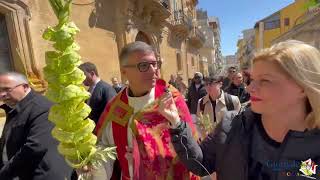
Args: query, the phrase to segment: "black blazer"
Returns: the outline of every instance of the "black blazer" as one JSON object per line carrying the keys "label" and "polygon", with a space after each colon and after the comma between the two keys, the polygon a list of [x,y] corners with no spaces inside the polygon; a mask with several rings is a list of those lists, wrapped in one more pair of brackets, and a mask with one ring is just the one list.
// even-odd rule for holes
{"label": "black blazer", "polygon": [[[48,111],[52,104],[44,97],[32,91],[21,101],[20,101],[14,109],[9,108],[5,104],[0,107],[6,111],[6,121],[0,141],[0,180],[10,180],[17,176],[21,180],[59,180],[70,179],[72,170],[66,163],[63,157],[58,153],[57,148],[58,142],[50,135],[54,125],[48,120]],[[5,145],[7,151],[8,161],[4,162],[2,156]]]}
{"label": "black blazer", "polygon": [[101,80],[96,84],[89,101],[89,106],[90,106],[92,110],[90,114],[89,113],[89,118],[93,120],[96,124],[98,121],[100,116],[104,110],[104,109],[106,105],[116,94],[116,93],[113,87],[109,84]]}

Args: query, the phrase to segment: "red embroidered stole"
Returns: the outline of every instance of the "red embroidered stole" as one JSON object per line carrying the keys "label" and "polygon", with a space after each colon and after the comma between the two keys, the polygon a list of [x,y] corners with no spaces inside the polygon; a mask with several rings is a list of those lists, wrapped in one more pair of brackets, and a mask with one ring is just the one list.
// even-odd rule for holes
{"label": "red embroidered stole", "polygon": [[[129,120],[133,114],[133,109],[128,104],[127,91],[123,90],[108,104],[97,125],[96,130],[98,137],[101,137],[101,133],[108,122],[112,121],[112,128],[114,141],[117,148],[117,153],[122,171],[122,175],[123,179],[129,179],[129,171],[128,162],[125,157],[126,147],[128,144],[127,135],[127,129],[130,125],[134,135],[133,142],[133,152],[134,160],[133,164],[134,170],[134,179],[166,179],[171,178],[176,180],[191,179],[190,173],[189,173],[181,162],[179,162],[171,142],[168,123],[166,119],[157,112],[157,106],[153,110],[140,116],[133,117],[132,124],[128,124]],[[191,116],[183,98],[179,92],[170,85],[169,89],[173,95],[177,107],[179,111],[180,118],[188,123],[192,129],[194,133],[196,132],[191,120]],[[155,91],[155,99],[159,98],[164,93],[164,89],[168,87],[164,80],[157,80]],[[191,176],[193,180],[196,176]]]}

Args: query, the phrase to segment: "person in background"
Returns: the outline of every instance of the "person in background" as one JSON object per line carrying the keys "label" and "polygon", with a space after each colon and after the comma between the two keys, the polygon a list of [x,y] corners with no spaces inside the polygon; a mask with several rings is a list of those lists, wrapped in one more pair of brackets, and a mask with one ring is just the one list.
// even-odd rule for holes
{"label": "person in background", "polygon": [[177,88],[179,91],[183,96],[184,97],[186,96],[187,88],[186,84],[183,82],[183,79],[179,74],[176,79],[176,82]]}
{"label": "person in background", "polygon": [[[231,121],[222,120],[214,132],[208,136],[200,145],[191,137],[188,125],[181,121],[176,128],[171,129],[172,142],[180,159],[193,173],[203,176],[216,171],[219,180],[263,180],[316,179],[320,178],[317,167],[320,162],[320,59],[320,52],[314,47],[299,41],[289,40],[274,45],[259,52],[253,59],[252,80],[248,89],[251,95],[251,107],[244,110]],[[284,168],[285,174],[278,168]],[[288,173],[297,176],[287,176]],[[279,167],[280,163],[286,167]],[[170,119],[175,123],[175,119]]]}
{"label": "person in background", "polygon": [[0,180],[62,180],[71,178],[72,169],[67,164],[62,156],[57,152],[58,141],[52,137],[51,132],[54,126],[48,119],[49,110],[52,104],[49,100],[31,89],[27,79],[24,75],[16,72],[0,73],[0,102],[4,103],[0,107],[5,110],[6,116],[6,120],[0,141]]}
{"label": "person in background", "polygon": [[176,89],[177,87],[177,83],[176,79],[177,81],[177,76],[176,76],[173,74],[171,74],[170,77],[170,79],[168,83],[175,87]]}
{"label": "person in background", "polygon": [[241,73],[239,72],[236,72],[232,78],[232,82],[231,85],[224,91],[227,92],[229,94],[234,95],[238,97],[241,103],[245,103],[249,101],[250,99],[250,94],[247,92],[246,87],[246,86],[243,81],[243,77]]}
{"label": "person in background", "polygon": [[97,123],[104,109],[106,104],[116,95],[116,93],[113,87],[109,84],[100,79],[96,66],[92,63],[90,62],[86,62],[82,64],[78,67],[85,73],[86,78],[83,83],[84,85],[89,87],[89,91],[91,95],[89,99],[88,98],[87,103],[91,108],[92,110],[90,114],[89,113],[89,118],[93,120],[96,124]]}
{"label": "person in background", "polygon": [[248,68],[244,68],[242,71],[243,79],[243,83],[244,81],[245,86],[249,86],[251,81],[251,76],[250,69]]}
{"label": "person in background", "polygon": [[197,71],[194,75],[193,81],[188,90],[186,98],[187,98],[187,103],[188,107],[193,119],[193,122],[196,123],[197,119],[196,112],[197,114],[197,107],[199,99],[203,97],[207,94],[205,88],[203,81],[203,77],[202,73],[198,72]]}
{"label": "person in background", "polygon": [[115,77],[111,78],[111,79],[113,86],[114,90],[115,88],[116,93],[118,93],[123,89],[123,85],[119,82],[117,77]]}
{"label": "person in background", "polygon": [[[226,112],[230,111],[234,111],[239,112],[241,107],[241,104],[238,97],[233,95],[228,94],[226,93],[221,89],[222,85],[223,78],[219,76],[213,76],[215,75],[207,77],[204,81],[205,83],[205,87],[207,94],[207,95],[202,98],[198,101],[197,112],[197,116],[204,115],[209,115],[210,120],[211,118],[212,123],[219,123],[225,115]],[[207,135],[202,132],[199,133],[202,134],[202,138],[203,138]]]}
{"label": "person in background", "polygon": [[[204,79],[205,84],[205,88],[208,94],[202,98],[198,101],[197,114],[198,118],[205,116],[209,117],[213,126],[221,122],[226,113],[230,111],[233,111],[237,113],[240,111],[241,105],[239,100],[237,96],[230,95],[226,93],[221,89],[222,85],[223,77],[212,75]],[[206,137],[208,133],[213,133],[211,132],[206,132],[202,126],[197,123],[197,128],[202,140]],[[212,180],[216,180],[216,173],[212,173],[211,177],[209,176],[202,178],[203,180],[211,178]],[[214,127],[213,130],[214,132]]]}
{"label": "person in background", "polygon": [[232,82],[232,78],[236,72],[237,71],[236,67],[232,67],[234,66],[230,67],[229,66],[227,73],[227,78],[226,76],[223,80],[222,90],[226,90],[231,84]]}

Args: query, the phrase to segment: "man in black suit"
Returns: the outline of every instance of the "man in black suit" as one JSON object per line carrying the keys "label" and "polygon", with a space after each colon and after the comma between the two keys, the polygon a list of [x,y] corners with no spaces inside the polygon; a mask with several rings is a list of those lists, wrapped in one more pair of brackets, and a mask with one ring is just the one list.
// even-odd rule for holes
{"label": "man in black suit", "polygon": [[106,104],[116,95],[116,93],[113,87],[109,84],[100,79],[99,76],[96,66],[92,63],[91,62],[87,62],[82,64],[78,67],[85,73],[86,78],[83,83],[85,86],[89,86],[89,92],[91,93],[91,97],[89,98],[87,102],[89,106],[90,106],[92,110],[89,116],[89,118],[93,120],[96,124],[98,121],[100,116],[104,109]]}
{"label": "man in black suit", "polygon": [[70,179],[72,170],[66,163],[63,157],[58,153],[57,148],[58,143],[51,135],[51,131],[54,125],[48,120],[48,112],[52,104],[44,97],[33,91],[29,86],[28,81],[24,75],[13,72],[2,74],[0,74],[0,102],[2,102],[0,107],[6,111],[6,121],[0,141],[0,180],[11,180],[15,179],[26,180],[44,180],[59,180]]}

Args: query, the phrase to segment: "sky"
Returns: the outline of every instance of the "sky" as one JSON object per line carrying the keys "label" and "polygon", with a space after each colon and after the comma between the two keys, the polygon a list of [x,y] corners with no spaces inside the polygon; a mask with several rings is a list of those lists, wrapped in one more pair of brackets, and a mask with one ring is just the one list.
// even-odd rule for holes
{"label": "sky", "polygon": [[222,54],[223,56],[235,54],[237,50],[237,41],[241,36],[243,30],[253,28],[256,22],[268,16],[294,2],[294,0],[199,0],[198,8],[202,8],[203,10],[207,10],[209,16],[215,16],[219,18],[221,31],[220,30],[221,40]]}

